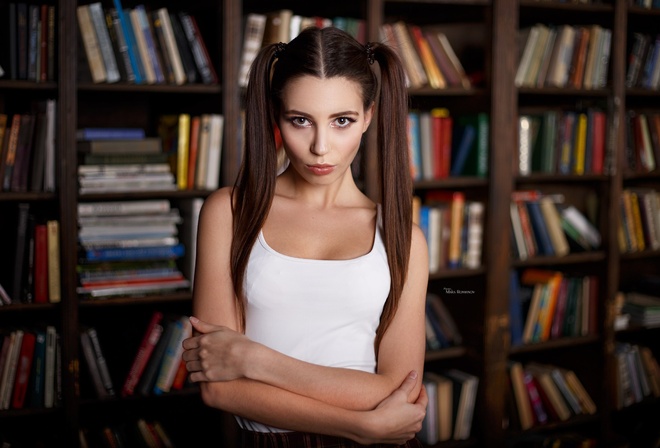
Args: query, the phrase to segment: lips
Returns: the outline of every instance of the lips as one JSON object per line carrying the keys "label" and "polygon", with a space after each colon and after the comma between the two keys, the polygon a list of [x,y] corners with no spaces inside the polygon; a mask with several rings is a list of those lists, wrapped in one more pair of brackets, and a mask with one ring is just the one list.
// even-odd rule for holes
{"label": "lips", "polygon": [[307,169],[314,174],[317,175],[321,176],[329,174],[333,171],[334,171],[335,167],[334,165],[322,164],[317,164],[313,165],[307,165]]}

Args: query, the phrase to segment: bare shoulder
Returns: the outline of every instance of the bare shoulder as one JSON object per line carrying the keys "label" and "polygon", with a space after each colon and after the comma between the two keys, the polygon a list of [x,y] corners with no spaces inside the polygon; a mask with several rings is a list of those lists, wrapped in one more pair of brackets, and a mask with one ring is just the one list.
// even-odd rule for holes
{"label": "bare shoulder", "polygon": [[209,215],[231,217],[232,213],[231,201],[232,195],[232,187],[224,187],[217,190],[208,196],[204,202],[202,213]]}
{"label": "bare shoulder", "polygon": [[411,255],[417,256],[420,255],[420,251],[427,252],[427,242],[423,232],[421,228],[417,224],[413,223],[412,227],[411,246]]}

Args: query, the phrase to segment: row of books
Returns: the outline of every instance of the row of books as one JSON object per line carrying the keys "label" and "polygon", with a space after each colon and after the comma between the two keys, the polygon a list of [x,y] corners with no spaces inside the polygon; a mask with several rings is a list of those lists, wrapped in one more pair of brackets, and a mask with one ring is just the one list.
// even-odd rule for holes
{"label": "row of books", "polygon": [[636,6],[648,9],[660,9],[660,1],[658,0],[629,0],[628,3],[631,6]]}
{"label": "row of books", "polygon": [[401,21],[383,24],[379,29],[381,41],[387,43],[395,49],[403,63],[408,85],[412,88],[430,87],[434,89],[444,89],[450,87],[458,87],[469,89],[472,83],[445,33],[434,29],[423,29],[419,26]]}
{"label": "row of books", "polygon": [[429,251],[429,273],[435,273],[445,269],[455,269],[459,268],[476,269],[481,266],[485,209],[484,203],[479,201],[467,200],[464,193],[460,191],[434,191],[426,194],[424,201],[419,197],[414,197],[413,221],[418,224],[424,233]]}
{"label": "row of books", "polygon": [[479,382],[479,378],[465,371],[457,369],[450,369],[437,372],[425,372],[422,380],[428,395],[427,413],[422,423],[422,430],[416,435],[425,445],[433,445],[441,441],[456,440],[465,440],[470,438]]}
{"label": "row of books", "polygon": [[563,195],[544,194],[537,190],[519,190],[513,192],[510,207],[512,242],[514,254],[518,259],[523,260],[538,256],[564,256],[570,253],[594,250],[600,248],[602,239],[600,232],[590,220],[574,205],[565,204]]}
{"label": "row of books", "polygon": [[631,324],[647,327],[655,327],[660,326],[660,296],[657,290],[652,294],[647,294],[640,292],[628,292],[623,295],[623,303],[621,309],[621,314],[627,315]]}
{"label": "row of books", "polygon": [[190,288],[190,282],[176,265],[175,261],[185,255],[185,245],[179,240],[178,226],[182,221],[178,208],[172,207],[168,199],[154,200],[102,202],[85,202],[78,205],[79,242],[80,250],[79,263],[77,267],[80,284],[76,291],[83,299],[95,299],[129,295],[142,295]]}
{"label": "row of books", "polygon": [[607,84],[612,34],[610,29],[595,24],[586,26],[570,25],[555,26],[539,23],[533,26],[524,28],[519,31],[519,62],[514,84],[519,87],[564,87],[588,89],[604,88]]}
{"label": "row of books", "polygon": [[31,408],[51,408],[57,405],[61,398],[60,370],[61,364],[61,350],[59,336],[54,326],[47,326],[43,328],[31,329],[26,328],[9,330],[0,335],[0,410]]}
{"label": "row of books", "polygon": [[660,398],[660,367],[657,359],[653,354],[650,348],[636,344],[618,342],[615,346],[614,354],[616,362],[616,408],[620,409],[642,401],[650,397]]}
{"label": "row of books", "polygon": [[105,8],[98,2],[78,6],[76,11],[80,34],[92,81],[96,83],[108,83],[125,82],[139,84],[171,84],[180,85],[188,83],[218,84],[218,77],[194,16],[186,12],[171,13],[165,6],[152,11],[140,3],[133,8],[123,8],[119,0],[114,0],[114,7]]}
{"label": "row of books", "polygon": [[625,151],[626,157],[626,167],[630,172],[639,173],[644,173],[654,171],[660,163],[660,112],[650,112],[648,113],[629,110],[626,117],[626,147]]}
{"label": "row of books", "polygon": [[628,55],[628,64],[626,74],[626,87],[631,88],[637,87],[652,90],[656,90],[660,89],[660,34],[656,34],[655,38],[651,35],[638,32],[632,33],[632,43]]}
{"label": "row of books", "polygon": [[80,336],[81,350],[96,397],[100,399],[119,396],[124,397],[135,395],[161,395],[174,390],[179,390],[186,386],[188,375],[182,356],[182,341],[192,335],[192,327],[187,316],[167,315],[159,311],[154,311],[146,327],[138,349],[134,356],[129,370],[119,388],[116,379],[112,378],[98,331],[95,327],[88,327],[81,330]]}
{"label": "row of books", "polygon": [[[11,2],[8,6],[8,15],[3,17],[8,17],[8,43],[4,43],[8,48],[9,59],[8,64],[9,78],[13,80],[27,80],[37,82],[55,81],[56,25],[56,7],[48,4],[29,4],[25,2]],[[1,78],[4,73],[0,73]]]}
{"label": "row of books", "polygon": [[408,116],[408,137],[411,166],[411,175],[415,181],[445,179],[449,177],[465,176],[486,177],[488,172],[489,132],[489,117],[487,113],[464,114],[453,118],[447,108],[434,108],[429,111],[409,111]]}
{"label": "row of books", "polygon": [[620,223],[618,230],[619,249],[623,252],[636,252],[646,250],[660,250],[660,192],[649,188],[627,188],[622,191],[620,201]]}
{"label": "row of books", "polygon": [[56,100],[48,100],[35,103],[31,112],[10,115],[6,114],[0,114],[0,191],[24,192],[28,191],[39,192],[50,192],[55,190],[56,186],[55,166],[56,148],[55,136],[56,106]]}
{"label": "row of books", "polygon": [[450,347],[461,345],[463,339],[460,331],[449,311],[438,294],[428,294],[426,300],[426,308],[425,327],[427,347],[428,350],[438,350]]}
{"label": "row of books", "polygon": [[516,166],[518,175],[525,176],[536,173],[569,175],[596,174],[603,174],[608,171],[606,164],[608,155],[607,140],[607,118],[604,111],[594,108],[590,108],[584,111],[570,111],[548,110],[536,113],[526,113],[519,116],[518,131],[518,158]]}
{"label": "row of books", "polygon": [[596,405],[578,377],[573,370],[553,365],[532,362],[524,364],[518,361],[510,361],[508,368],[511,390],[510,423],[524,430],[554,422],[566,421],[574,416],[595,414],[597,410]]}
{"label": "row of books", "polygon": [[361,43],[366,44],[366,22],[362,19],[340,16],[332,18],[317,16],[305,16],[295,13],[290,9],[280,9],[265,13],[251,13],[246,15],[244,23],[244,32],[239,75],[239,87],[247,87],[248,77],[250,67],[260,49],[266,45],[279,42],[288,43],[300,33],[300,31],[308,27],[315,27],[322,28],[332,26],[343,30],[350,34]]}
{"label": "row of books", "polygon": [[107,425],[97,429],[90,429],[88,428],[79,430],[79,442],[81,448],[90,448],[100,446],[105,446],[117,448],[126,448],[138,446],[173,448],[175,447],[174,441],[161,421],[157,420],[148,420],[141,417],[136,420],[119,425],[115,424],[111,425]]}
{"label": "row of books", "polygon": [[541,342],[559,338],[592,335],[597,334],[598,279],[592,275],[582,276],[570,275],[559,271],[535,268],[528,268],[519,273],[515,270],[511,272],[509,305],[511,322],[510,327],[512,346]]}
{"label": "row of books", "polygon": [[33,212],[29,203],[19,203],[16,228],[12,276],[11,281],[6,289],[0,285],[0,306],[22,303],[59,303],[61,299],[59,221],[51,219],[45,220],[37,217]]}

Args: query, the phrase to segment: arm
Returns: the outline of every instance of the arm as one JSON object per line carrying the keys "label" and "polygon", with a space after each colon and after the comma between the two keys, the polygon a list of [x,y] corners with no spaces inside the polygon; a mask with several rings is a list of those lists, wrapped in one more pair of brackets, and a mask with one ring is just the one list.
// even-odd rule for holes
{"label": "arm", "polygon": [[[419,429],[426,404],[426,394],[420,394],[417,403],[408,403],[405,398],[401,401],[401,393],[394,393],[372,413],[351,411],[265,383],[246,379],[236,381],[214,382],[205,382],[201,384],[202,397],[208,405],[274,426],[338,435],[354,438],[354,434],[393,434],[395,438]],[[203,320],[234,330],[238,329],[229,265],[229,256],[231,240],[231,214],[229,189],[223,189],[207,198],[200,217],[194,298],[194,313]],[[184,355],[189,367],[196,362],[203,351],[196,346],[201,337],[197,336],[184,342]],[[400,439],[386,439],[382,437],[377,440],[404,440]],[[375,424],[379,429],[373,430]],[[420,381],[415,380],[413,386]]]}
{"label": "arm", "polygon": [[[287,356],[255,342],[225,327],[217,327],[191,318],[195,329],[203,335],[188,341],[186,347],[199,348],[199,363],[188,363],[192,372],[191,379],[199,381],[219,381],[240,378],[249,378],[348,409],[363,410],[372,409],[401,384],[401,380],[412,370],[422,372],[424,351],[424,304],[428,269],[426,258],[427,251],[421,231],[415,226],[412,240],[411,261],[408,277],[397,313],[380,346],[377,375],[350,369],[331,368],[312,364]],[[410,398],[411,403],[415,400],[419,392],[418,384]]]}

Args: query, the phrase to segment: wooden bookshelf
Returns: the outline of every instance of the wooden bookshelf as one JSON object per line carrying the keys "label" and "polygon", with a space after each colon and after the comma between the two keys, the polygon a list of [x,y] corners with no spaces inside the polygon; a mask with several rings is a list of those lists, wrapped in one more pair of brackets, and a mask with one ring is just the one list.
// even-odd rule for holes
{"label": "wooden bookshelf", "polygon": [[[205,190],[89,194],[79,195],[77,181],[76,129],[89,125],[122,125],[143,127],[155,135],[158,116],[165,113],[221,113],[225,118],[220,184],[231,185],[239,169],[241,137],[240,120],[244,92],[238,85],[244,17],[249,12],[265,13],[286,7],[301,15],[329,17],[342,16],[365,19],[367,40],[378,40],[381,25],[399,20],[424,27],[474,30],[481,40],[473,49],[473,35],[452,35],[467,70],[480,74],[471,88],[432,89],[427,86],[410,90],[410,109],[425,110],[444,106],[454,115],[483,112],[489,115],[488,174],[484,177],[461,176],[415,182],[415,194],[424,196],[435,191],[458,191],[486,203],[481,264],[477,269],[443,269],[430,275],[429,290],[443,295],[444,288],[472,291],[469,296],[444,294],[443,298],[462,332],[463,345],[426,354],[426,369],[437,371],[454,366],[476,374],[480,380],[470,439],[437,443],[437,447],[515,446],[531,436],[557,436],[569,432],[595,438],[601,446],[633,446],[642,435],[634,433],[634,422],[647,424],[660,413],[660,400],[649,397],[633,406],[616,409],[617,381],[614,347],[621,341],[648,347],[659,358],[658,329],[635,326],[615,332],[613,310],[616,293],[646,275],[660,275],[660,251],[622,252],[618,239],[619,205],[624,189],[639,187],[660,189],[660,171],[632,172],[626,169],[627,111],[657,111],[660,91],[626,86],[627,65],[633,31],[657,36],[660,10],[629,6],[627,0],[579,4],[525,0],[367,0],[329,5],[289,0],[273,3],[259,0],[224,0],[218,3],[190,0],[184,8],[200,19],[200,27],[220,82],[214,85],[194,84],[173,85],[93,84],[78,75],[87,68],[82,57],[75,9],[86,2],[70,0],[43,0],[57,10],[56,78],[45,82],[9,79],[8,59],[0,62],[7,75],[0,79],[0,112],[9,115],[26,111],[30,100],[57,99],[56,158],[57,188],[55,192],[0,192],[0,213],[8,223],[16,222],[19,203],[29,203],[33,211],[60,222],[61,303],[15,304],[0,307],[0,329],[4,332],[17,326],[54,325],[60,334],[62,350],[62,395],[59,407],[0,410],[2,436],[31,443],[34,436],[53,446],[78,446],[78,430],[95,426],[98,419],[156,418],[180,409],[201,425],[186,433],[178,423],[172,431],[175,438],[199,434],[201,444],[212,430],[213,438],[229,445],[236,440],[236,427],[232,417],[205,407],[194,390],[159,397],[135,397],[98,400],[88,393],[90,384],[79,347],[79,331],[85,325],[99,326],[116,384],[124,380],[121,371],[129,364],[147,319],[154,310],[184,314],[190,311],[190,293],[181,292],[146,298],[126,297],[100,301],[80,301],[77,295],[77,207],[80,202],[159,198],[177,203],[210,194]],[[518,115],[529,109],[558,108],[574,110],[594,103],[606,111],[614,169],[604,174],[562,175],[535,173],[522,177],[513,170],[518,148]],[[510,338],[509,272],[532,268],[551,269],[599,278],[597,331],[592,334],[512,347]],[[516,87],[514,80],[518,67],[518,31],[537,23],[586,25],[598,24],[613,31],[607,83],[603,88]],[[548,193],[561,193],[582,207],[589,192],[599,197],[596,225],[602,236],[602,245],[595,251],[517,260],[512,250],[509,207],[513,191],[532,188]],[[574,370],[598,406],[598,412],[522,431],[511,425],[508,404],[509,378],[506,365],[510,361],[551,363]],[[362,150],[363,177],[359,180],[367,194],[377,199],[377,150],[372,129]],[[12,224],[4,224],[1,285],[11,284],[14,256]],[[180,9],[175,2],[148,1],[146,8]],[[11,2],[0,0],[3,18]],[[113,326],[123,329],[112,343]],[[110,9],[114,2],[103,0],[102,6]],[[217,421],[223,422],[223,434],[218,433]],[[124,8],[140,4],[124,0]]]}

